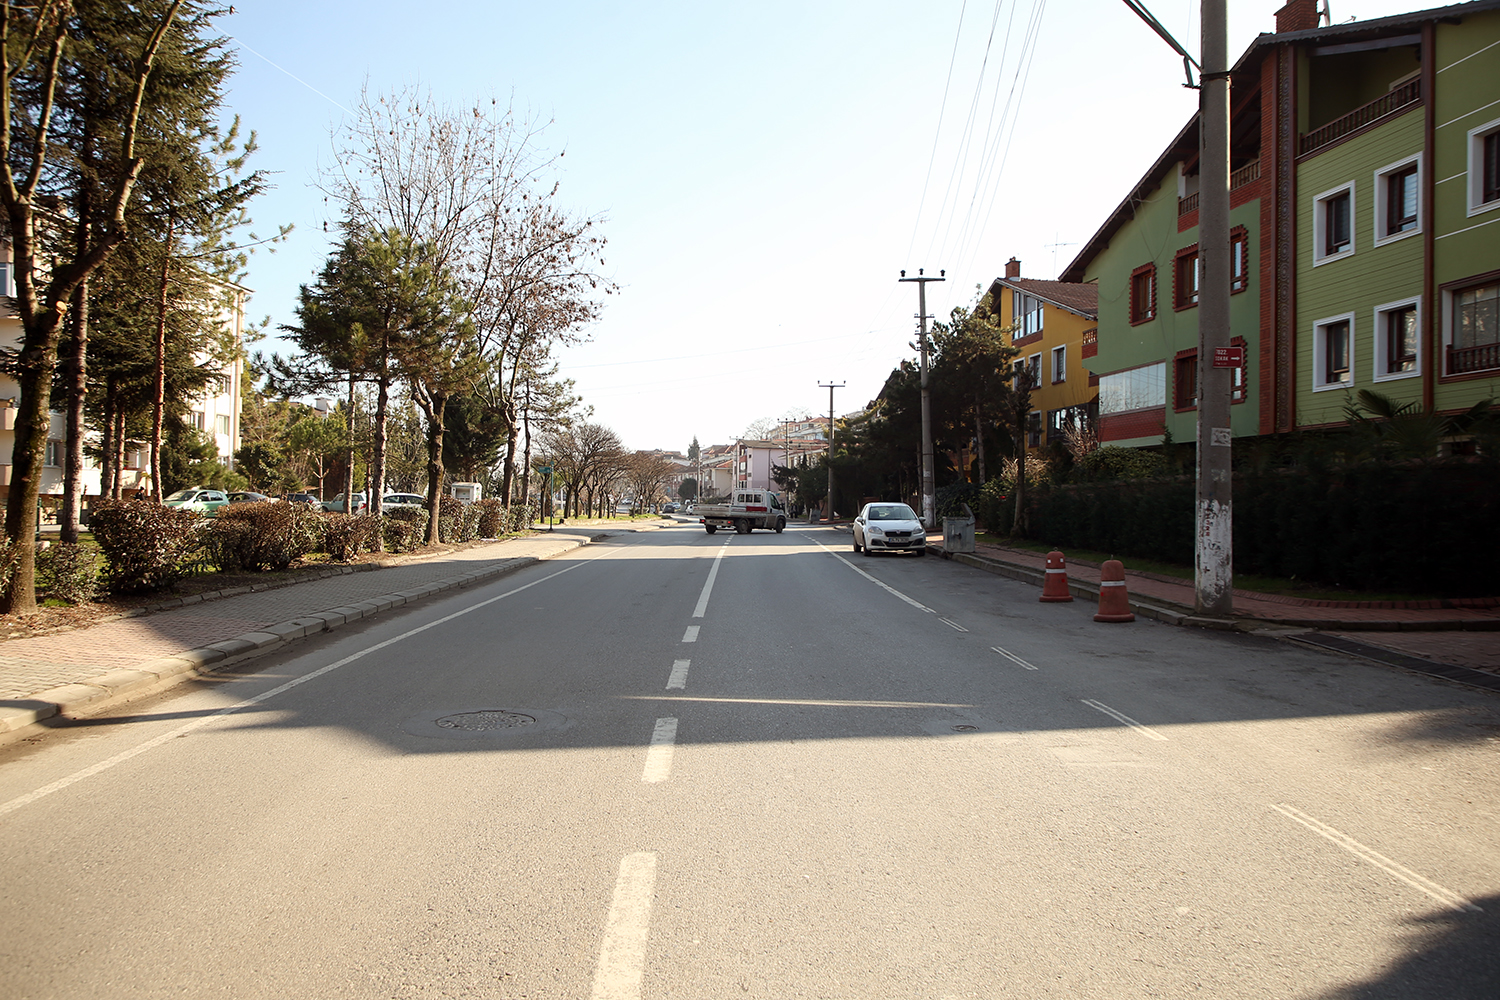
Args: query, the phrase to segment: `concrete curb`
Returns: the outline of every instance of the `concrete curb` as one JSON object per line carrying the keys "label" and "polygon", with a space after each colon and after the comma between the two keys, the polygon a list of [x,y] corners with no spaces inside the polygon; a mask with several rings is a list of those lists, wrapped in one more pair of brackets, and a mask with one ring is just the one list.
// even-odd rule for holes
{"label": "concrete curb", "polygon": [[443,592],[502,577],[611,536],[608,532],[594,537],[565,544],[559,551],[543,556],[518,556],[418,587],[283,621],[225,640],[124,669],[114,669],[93,678],[40,692],[27,698],[0,702],[0,746],[33,736],[49,719],[84,717],[193,679],[209,675],[214,671],[277,650],[289,644]]}

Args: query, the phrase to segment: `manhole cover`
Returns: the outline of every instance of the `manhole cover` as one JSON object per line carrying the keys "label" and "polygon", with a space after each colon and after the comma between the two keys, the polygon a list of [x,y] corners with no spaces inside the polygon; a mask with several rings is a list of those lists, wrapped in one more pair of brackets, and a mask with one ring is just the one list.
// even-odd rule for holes
{"label": "manhole cover", "polygon": [[456,740],[491,740],[528,739],[535,735],[565,730],[571,727],[571,721],[556,711],[528,707],[475,709],[450,705],[440,709],[432,709],[406,719],[400,723],[400,728],[411,735]]}
{"label": "manhole cover", "polygon": [[520,713],[501,710],[485,710],[459,713],[436,719],[435,724],[441,728],[474,732],[487,732],[533,725],[537,720],[532,716]]}
{"label": "manhole cover", "polygon": [[978,731],[979,727],[974,725],[966,724],[959,724],[951,727],[954,732],[971,732]]}

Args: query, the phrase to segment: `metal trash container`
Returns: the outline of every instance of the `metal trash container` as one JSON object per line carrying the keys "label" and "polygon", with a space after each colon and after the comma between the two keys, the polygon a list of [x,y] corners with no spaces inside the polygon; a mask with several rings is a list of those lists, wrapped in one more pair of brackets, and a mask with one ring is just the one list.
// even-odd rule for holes
{"label": "metal trash container", "polygon": [[942,521],[944,555],[950,555],[954,553],[973,553],[975,549],[975,520],[970,509],[965,504],[964,509],[966,516],[954,517],[944,517]]}

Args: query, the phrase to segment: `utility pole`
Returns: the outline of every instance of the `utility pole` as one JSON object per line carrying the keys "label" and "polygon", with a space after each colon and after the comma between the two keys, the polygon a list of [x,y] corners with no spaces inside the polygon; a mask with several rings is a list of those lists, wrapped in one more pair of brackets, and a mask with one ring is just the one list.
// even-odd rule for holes
{"label": "utility pole", "polygon": [[828,516],[827,520],[831,523],[833,519],[833,486],[834,482],[833,467],[834,421],[834,397],[833,393],[835,388],[843,387],[845,383],[829,383],[819,383],[819,387],[828,387],[830,396],[828,435],[827,466],[828,473],[827,486],[827,504]]}
{"label": "utility pole", "polygon": [[923,277],[923,270],[919,269],[917,278],[907,278],[905,269],[901,271],[900,282],[917,282],[919,289],[919,306],[920,338],[919,342],[920,364],[920,386],[922,433],[922,501],[924,526],[930,531],[936,527],[933,448],[931,430],[930,395],[928,384],[927,310],[925,303],[925,283],[945,280],[945,270],[940,270],[939,278]]}
{"label": "utility pole", "polygon": [[1197,613],[1228,618],[1233,612],[1232,525],[1232,495],[1231,368],[1216,365],[1216,353],[1230,354],[1229,277],[1230,86],[1227,59],[1226,0],[1201,0],[1199,264],[1201,276],[1198,307],[1199,343],[1197,362],[1198,389],[1195,602]]}

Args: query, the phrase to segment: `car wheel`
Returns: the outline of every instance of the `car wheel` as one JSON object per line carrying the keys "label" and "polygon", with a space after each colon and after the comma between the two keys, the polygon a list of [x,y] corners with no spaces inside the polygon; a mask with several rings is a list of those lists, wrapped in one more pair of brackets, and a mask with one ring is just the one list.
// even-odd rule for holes
{"label": "car wheel", "polygon": [[868,557],[873,555],[872,551],[867,542],[863,551],[865,556]]}
{"label": "car wheel", "polygon": [[862,547],[859,541],[856,538],[853,542],[853,552],[858,553],[862,551]]}
{"label": "car wheel", "polygon": [[749,534],[751,530],[748,520],[740,519],[736,524],[736,532],[739,534]]}
{"label": "car wheel", "polygon": [[784,518],[778,518],[775,528],[776,533],[783,533],[786,523]]}
{"label": "car wheel", "polygon": [[713,525],[705,525],[705,530],[707,534],[712,535],[717,531],[717,527]]}
{"label": "car wheel", "polygon": [[922,557],[926,555],[926,551],[925,546],[916,549],[916,554],[918,557]]}

